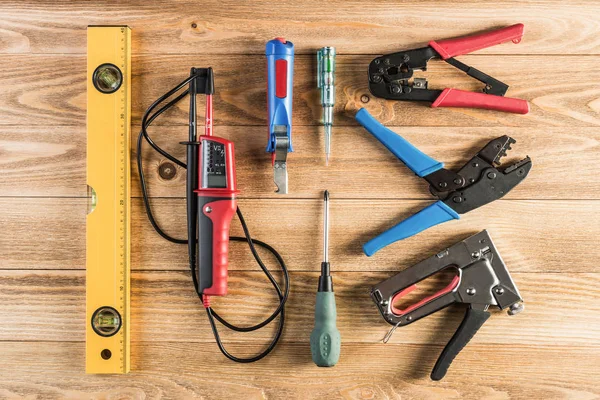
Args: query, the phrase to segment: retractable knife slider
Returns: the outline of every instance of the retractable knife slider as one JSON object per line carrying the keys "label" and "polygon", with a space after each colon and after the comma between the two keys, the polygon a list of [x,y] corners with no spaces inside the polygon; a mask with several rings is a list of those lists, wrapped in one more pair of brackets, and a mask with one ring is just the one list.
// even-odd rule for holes
{"label": "retractable knife slider", "polygon": [[[408,325],[454,303],[461,303],[469,305],[462,323],[439,357],[431,374],[431,379],[438,380],[443,378],[453,360],[490,316],[488,309],[492,305],[502,309],[508,308],[508,315],[517,314],[524,309],[523,300],[488,232],[484,230],[417,264],[376,285],[371,291],[371,296],[383,317],[389,324],[399,327]],[[454,270],[455,276],[449,284],[435,294],[424,298],[416,303],[402,309],[395,306],[395,302],[408,293],[416,289],[417,283],[445,269]]]}
{"label": "retractable knife slider", "polygon": [[463,214],[503,197],[526,178],[532,166],[531,159],[527,157],[516,163],[502,169],[496,167],[502,158],[516,141],[506,134],[491,141],[484,147],[457,172],[443,168],[444,164],[426,155],[400,136],[382,125],[371,116],[364,108],[356,114],[356,120],[418,176],[429,182],[431,194],[440,199],[365,244],[363,248],[366,255],[370,256],[382,248],[396,241],[407,238],[438,224],[454,219],[460,219],[459,214]]}
{"label": "retractable knife slider", "polygon": [[[431,41],[427,47],[409,50],[377,57],[369,65],[369,90],[376,97],[394,100],[424,101],[431,102],[433,107],[464,107],[494,110],[520,114],[526,114],[530,111],[528,101],[522,99],[503,97],[508,89],[508,85],[482,72],[455,59],[454,57],[509,41],[519,43],[523,37],[524,24],[516,24],[501,29],[469,36],[445,40]],[[413,78],[414,71],[426,71],[428,61],[435,58],[439,58],[485,84],[482,93],[472,92],[449,88],[441,90],[429,89],[426,78]]]}

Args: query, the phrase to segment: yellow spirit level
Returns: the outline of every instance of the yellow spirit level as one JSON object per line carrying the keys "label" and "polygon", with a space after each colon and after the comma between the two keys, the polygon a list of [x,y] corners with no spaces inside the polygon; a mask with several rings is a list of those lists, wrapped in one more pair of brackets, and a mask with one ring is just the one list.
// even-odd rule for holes
{"label": "yellow spirit level", "polygon": [[87,182],[91,206],[88,211],[86,233],[86,373],[127,373],[130,369],[129,308],[130,298],[130,112],[131,105],[130,96],[131,63],[130,46],[131,32],[128,26],[89,26],[87,32]]}

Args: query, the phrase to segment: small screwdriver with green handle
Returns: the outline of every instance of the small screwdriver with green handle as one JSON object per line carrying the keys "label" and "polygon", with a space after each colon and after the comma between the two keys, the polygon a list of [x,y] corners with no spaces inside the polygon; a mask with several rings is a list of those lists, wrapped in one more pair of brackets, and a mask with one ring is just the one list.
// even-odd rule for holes
{"label": "small screwdriver with green handle", "polygon": [[330,273],[330,266],[328,257],[329,215],[329,193],[326,189],[324,193],[324,239],[323,243],[324,259],[321,265],[321,274],[319,279],[315,310],[315,325],[310,337],[311,350],[313,362],[320,367],[330,367],[335,365],[339,361],[341,342],[341,337],[336,325],[336,306],[332,280]]}

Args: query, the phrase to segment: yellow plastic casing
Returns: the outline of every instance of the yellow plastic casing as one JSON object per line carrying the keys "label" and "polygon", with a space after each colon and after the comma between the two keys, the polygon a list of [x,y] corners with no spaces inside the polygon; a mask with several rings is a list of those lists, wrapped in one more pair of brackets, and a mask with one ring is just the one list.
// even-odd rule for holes
{"label": "yellow plastic casing", "polygon": [[[87,30],[87,183],[91,198],[92,207],[88,210],[86,232],[86,372],[96,374],[119,374],[129,372],[130,367],[130,142],[131,78],[131,29],[126,26],[90,26]],[[122,83],[114,93],[103,93],[97,89],[93,81],[94,73],[101,64],[114,64],[122,73]],[[120,314],[121,325],[117,332],[108,337],[98,334],[92,326],[92,320],[96,311],[103,307],[111,307]]]}

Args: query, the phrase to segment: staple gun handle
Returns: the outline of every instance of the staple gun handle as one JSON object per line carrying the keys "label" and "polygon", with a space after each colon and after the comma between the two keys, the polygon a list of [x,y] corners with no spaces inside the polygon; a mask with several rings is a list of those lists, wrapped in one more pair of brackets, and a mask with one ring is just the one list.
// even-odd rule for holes
{"label": "staple gun handle", "polygon": [[384,126],[373,117],[369,113],[366,109],[362,108],[356,113],[355,118],[359,123],[419,177],[423,177],[443,168],[444,164],[430,157],[422,152],[405,139]]}
{"label": "staple gun handle", "polygon": [[367,256],[371,256],[380,249],[390,244],[417,234],[431,227],[453,219],[460,219],[459,214],[441,201],[437,201],[411,216],[401,222],[363,245],[363,251]]}
{"label": "staple gun handle", "polygon": [[440,355],[434,367],[430,376],[432,380],[437,381],[441,380],[445,375],[453,360],[458,354],[468,343],[490,316],[489,312],[469,307],[461,324]]}

